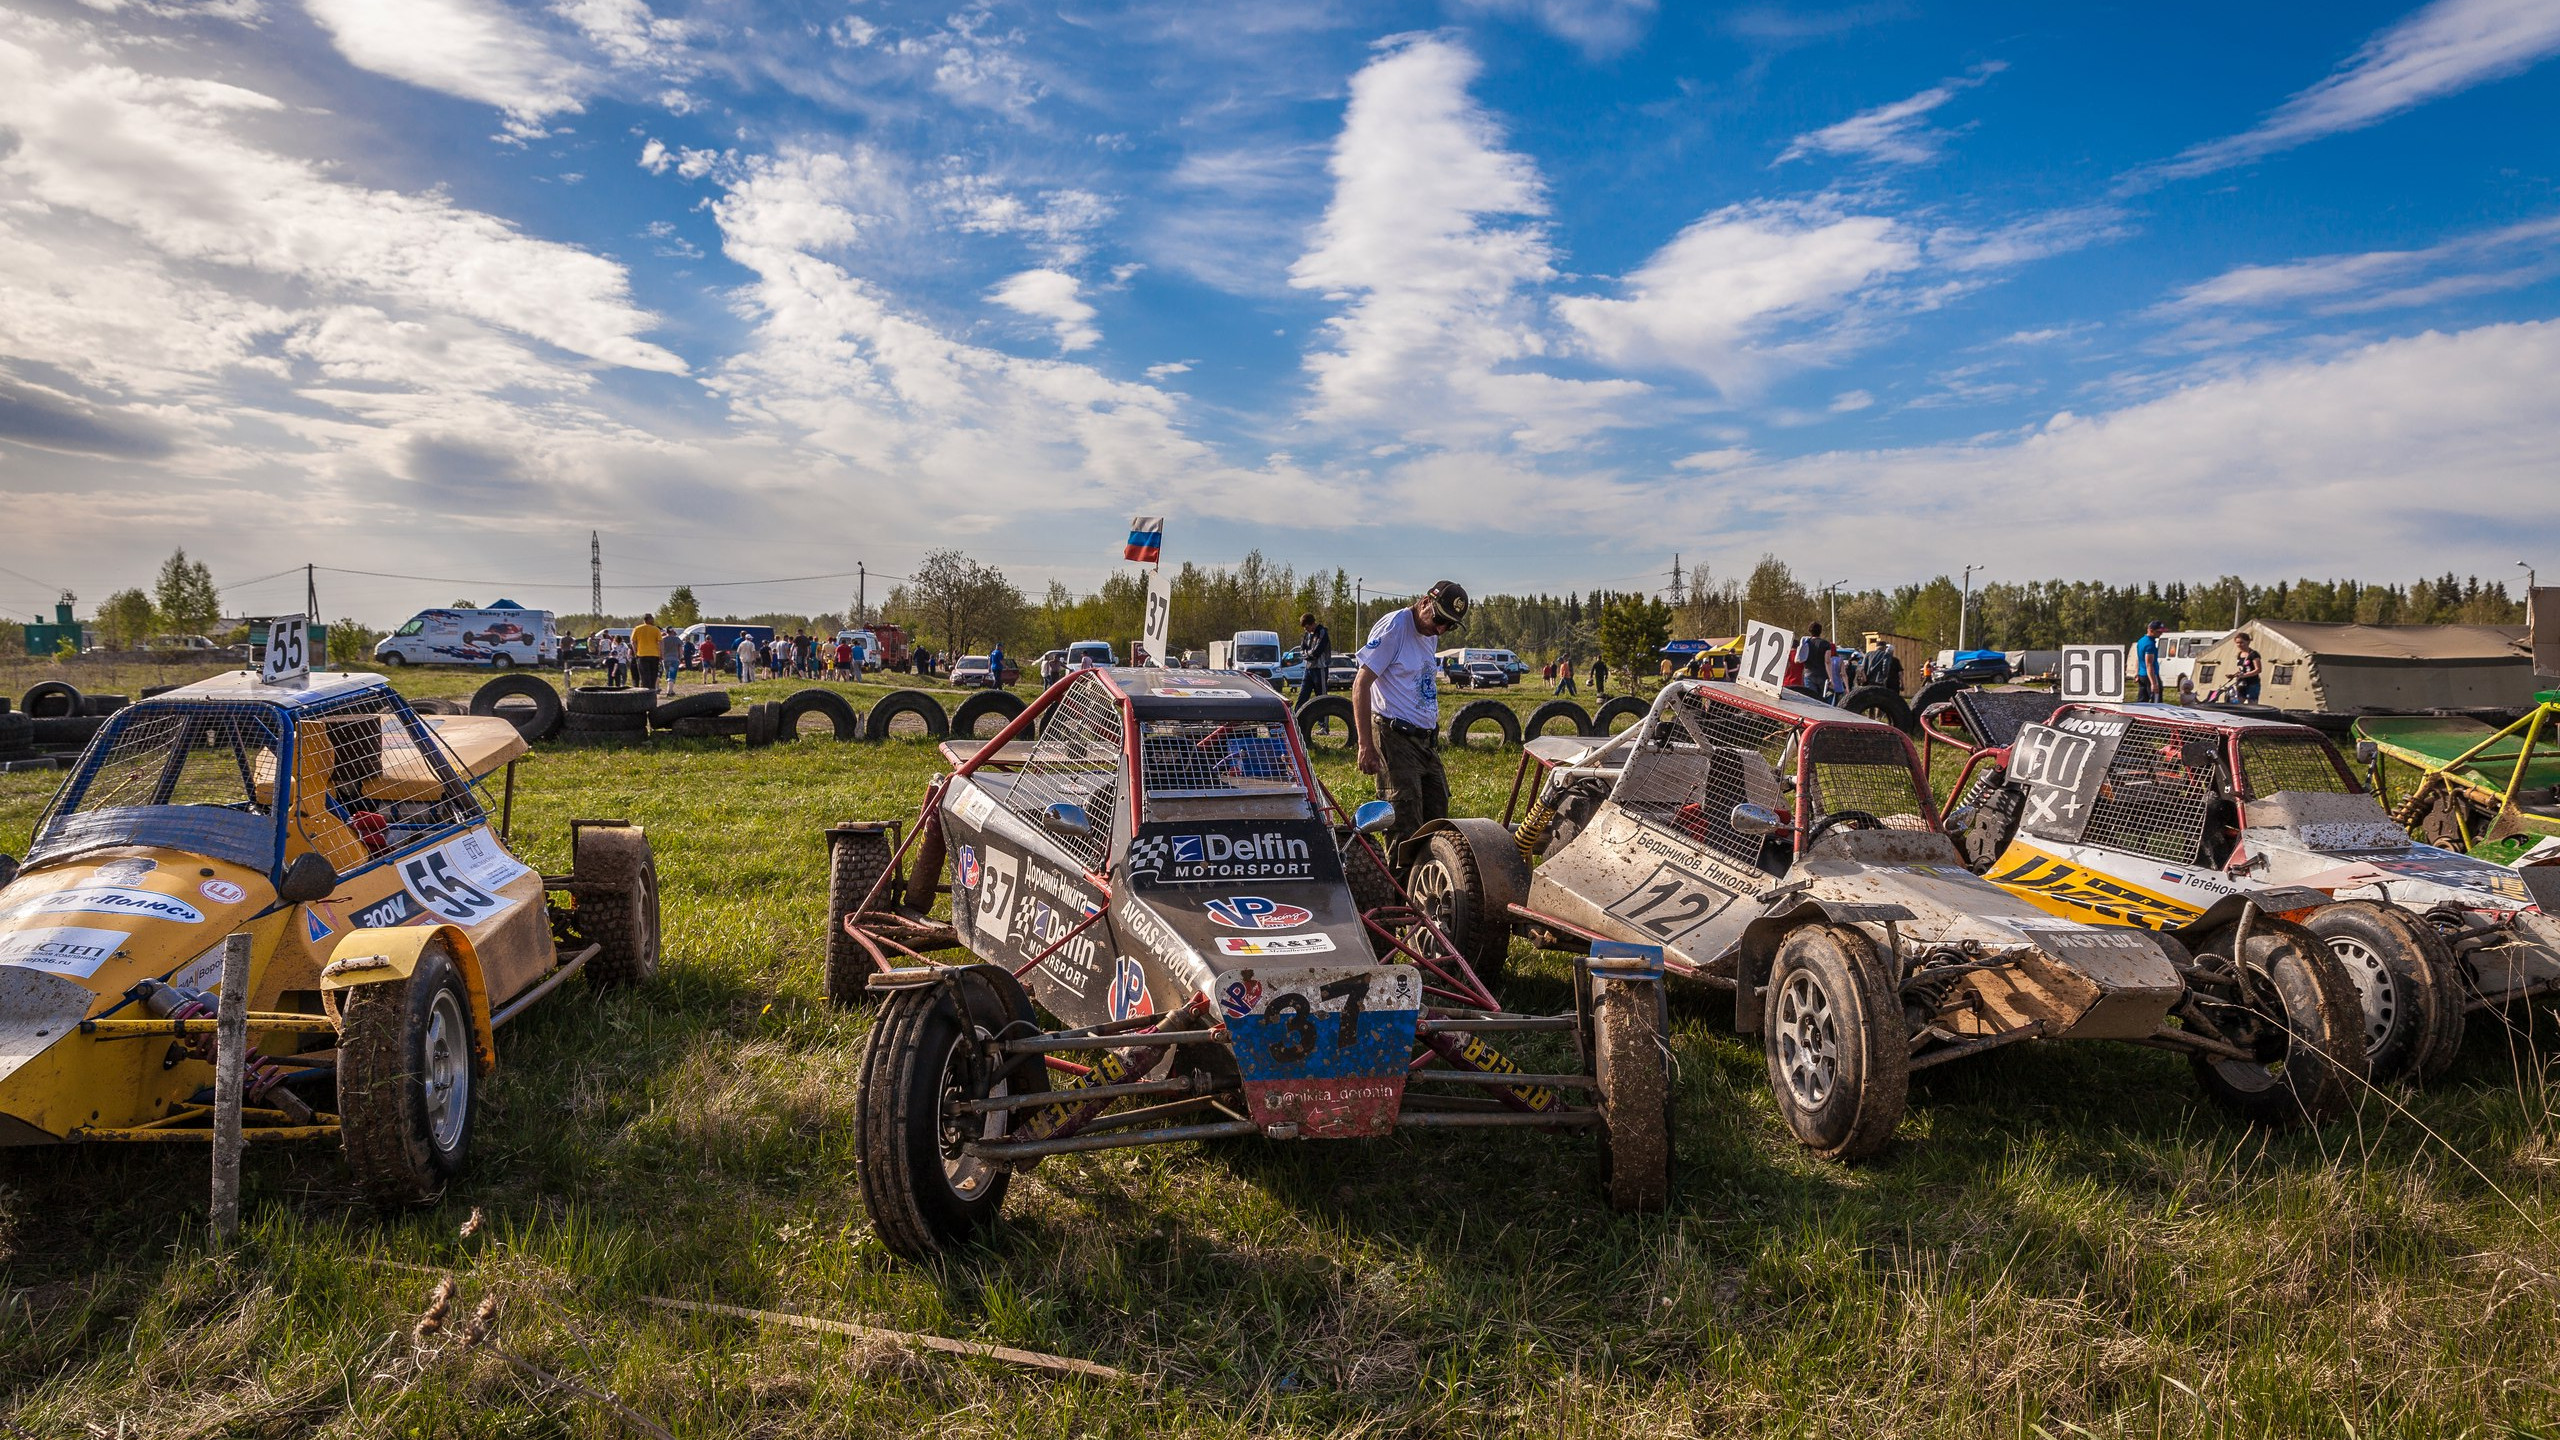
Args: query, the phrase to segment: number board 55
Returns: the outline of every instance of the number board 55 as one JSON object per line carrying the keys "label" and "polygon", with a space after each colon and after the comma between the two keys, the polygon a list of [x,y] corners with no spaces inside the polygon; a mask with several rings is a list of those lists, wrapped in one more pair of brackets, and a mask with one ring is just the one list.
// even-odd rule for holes
{"label": "number board 55", "polygon": [[1741,684],[1773,696],[1782,695],[1785,664],[1795,641],[1792,633],[1776,626],[1754,621],[1749,624],[1742,661],[1737,676]]}

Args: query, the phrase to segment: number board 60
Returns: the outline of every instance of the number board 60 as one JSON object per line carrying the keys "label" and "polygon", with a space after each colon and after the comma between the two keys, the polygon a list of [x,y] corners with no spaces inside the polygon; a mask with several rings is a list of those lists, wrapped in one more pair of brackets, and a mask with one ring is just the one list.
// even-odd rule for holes
{"label": "number board 60", "polygon": [[2120,647],[2097,645],[2073,645],[2062,648],[2059,698],[2066,701],[2116,701],[2123,699],[2125,678],[2125,654]]}

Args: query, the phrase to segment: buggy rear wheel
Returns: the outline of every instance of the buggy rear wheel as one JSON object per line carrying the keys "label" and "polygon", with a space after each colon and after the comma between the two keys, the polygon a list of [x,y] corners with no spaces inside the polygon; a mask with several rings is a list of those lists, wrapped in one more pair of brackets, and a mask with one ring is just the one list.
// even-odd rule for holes
{"label": "buggy rear wheel", "polygon": [[[869,953],[845,931],[845,923],[858,913],[882,875],[888,872],[894,861],[894,850],[885,827],[846,827],[830,830],[829,928],[825,953],[824,995],[830,1004],[843,1009],[868,1002],[866,982],[875,969]],[[894,897],[883,896],[884,905]]]}
{"label": "buggy rear wheel", "polygon": [[1907,1104],[1909,1046],[1896,989],[1873,945],[1858,931],[1844,926],[1806,925],[1795,929],[1778,948],[1766,994],[1763,1033],[1770,1080],[1782,1116],[1801,1143],[1824,1159],[1855,1160],[1878,1152],[1890,1141]]}
{"label": "buggy rear wheel", "polygon": [[1432,833],[1422,854],[1413,861],[1406,874],[1406,889],[1418,910],[1447,935],[1488,990],[1499,988],[1505,976],[1512,929],[1500,908],[1489,903],[1479,858],[1465,835],[1453,829]]}
{"label": "buggy rear wheel", "polygon": [[573,878],[579,885],[575,913],[579,935],[603,948],[584,970],[593,983],[611,986],[643,985],[655,977],[659,967],[661,929],[658,879],[646,833],[638,827],[589,825],[577,829],[573,846]]}
{"label": "buggy rear wheel", "polygon": [[1668,1206],[1671,1186],[1672,1126],[1666,1003],[1662,983],[1609,980],[1596,985],[1593,1000],[1593,1049],[1603,1123],[1602,1154],[1609,1201],[1620,1212],[1657,1211]]}
{"label": "buggy rear wheel", "polygon": [[924,1262],[963,1244],[999,1214],[1011,1171],[961,1154],[967,1140],[1001,1136],[1007,1119],[1002,1113],[979,1117],[957,1112],[958,1103],[1009,1092],[1007,1081],[982,1089],[978,1058],[941,985],[892,991],[871,1030],[862,1064],[856,1119],[856,1155],[861,1197],[878,1236],[889,1250],[906,1259]]}
{"label": "buggy rear wheel", "polygon": [[2465,1000],[2456,963],[2431,925],[2402,911],[2369,901],[2345,901],[2316,909],[2304,925],[2326,943],[2358,994],[2369,1078],[2378,1083],[2405,1075],[2422,1081],[2442,1072],[2459,1052],[2464,1028]]}
{"label": "buggy rear wheel", "polygon": [[2269,926],[2250,935],[2242,958],[2249,987],[2244,993],[2235,975],[2231,927],[2216,933],[2197,957],[2221,977],[2195,981],[2191,1001],[2228,1040],[2253,1054],[2247,1061],[2202,1054],[2189,1057],[2200,1084],[2217,1103],[2244,1120],[2269,1125],[2324,1121],[2344,1111],[2364,1070],[2363,1019],[2354,983],[2322,942],[2297,938],[2299,932]]}
{"label": "buggy rear wheel", "polygon": [[353,986],[340,993],[338,1084],[342,1142],[353,1177],[371,1200],[386,1207],[429,1203],[469,1161],[475,1111],[474,1039],[468,991],[445,943],[429,941],[409,978]]}

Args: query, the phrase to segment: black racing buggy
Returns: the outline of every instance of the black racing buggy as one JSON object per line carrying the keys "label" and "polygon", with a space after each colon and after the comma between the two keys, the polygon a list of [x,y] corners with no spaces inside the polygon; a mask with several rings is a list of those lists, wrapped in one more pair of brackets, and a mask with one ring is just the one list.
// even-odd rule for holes
{"label": "black racing buggy", "polygon": [[[838,1005],[881,1000],[863,1060],[857,1127],[862,1200],[885,1245],[918,1260],[960,1244],[997,1215],[1013,1171],[1057,1154],[1250,1135],[1276,1140],[1344,1139],[1426,1127],[1590,1128],[1599,1132],[1609,1202],[1620,1211],[1662,1208],[1670,1191],[1669,1066],[1659,949],[1605,946],[1575,962],[1572,1012],[1539,1016],[1505,1010],[1465,957],[1396,884],[1372,836],[1394,820],[1382,801],[1346,817],[1317,780],[1285,701],[1260,681],[1228,673],[1095,667],[1064,676],[991,740],[946,742],[951,771],[932,782],[915,823],[833,826],[826,993]],[[1528,1074],[1489,1041],[1522,1032],[1571,1034],[1577,1059],[1569,1071]],[[948,920],[932,913],[947,889]]]}

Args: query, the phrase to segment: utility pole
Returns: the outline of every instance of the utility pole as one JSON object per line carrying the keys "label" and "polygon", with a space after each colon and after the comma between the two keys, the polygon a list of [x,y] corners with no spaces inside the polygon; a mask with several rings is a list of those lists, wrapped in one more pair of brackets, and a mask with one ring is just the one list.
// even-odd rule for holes
{"label": "utility pole", "polygon": [[1669,573],[1669,597],[1674,604],[1678,604],[1684,593],[1682,562],[1680,553],[1675,552],[1674,561]]}
{"label": "utility pole", "polygon": [[594,626],[601,629],[603,622],[603,597],[602,593],[600,537],[599,532],[591,529],[590,540],[591,586],[591,612],[594,617]]}
{"label": "utility pole", "polygon": [[1970,588],[1970,576],[1975,570],[1987,568],[1987,566],[1968,564],[1964,569],[1963,597],[1960,602],[1959,629],[1956,650],[1960,653],[1967,648]]}
{"label": "utility pole", "polygon": [[856,615],[855,625],[867,625],[869,621],[867,606],[867,566],[859,560],[857,566],[858,581]]}
{"label": "utility pole", "polygon": [[1355,635],[1365,637],[1365,577],[1355,577],[1355,620],[1354,629]]}
{"label": "utility pole", "polygon": [[[316,566],[306,562],[306,586],[305,639],[307,644],[309,630],[321,624],[316,598]],[[321,668],[326,668],[327,663],[325,653],[321,660]]]}
{"label": "utility pole", "polygon": [[2235,593],[2232,629],[2237,631],[2243,623],[2243,610],[2247,588],[2245,580],[2239,580],[2235,588]]}

